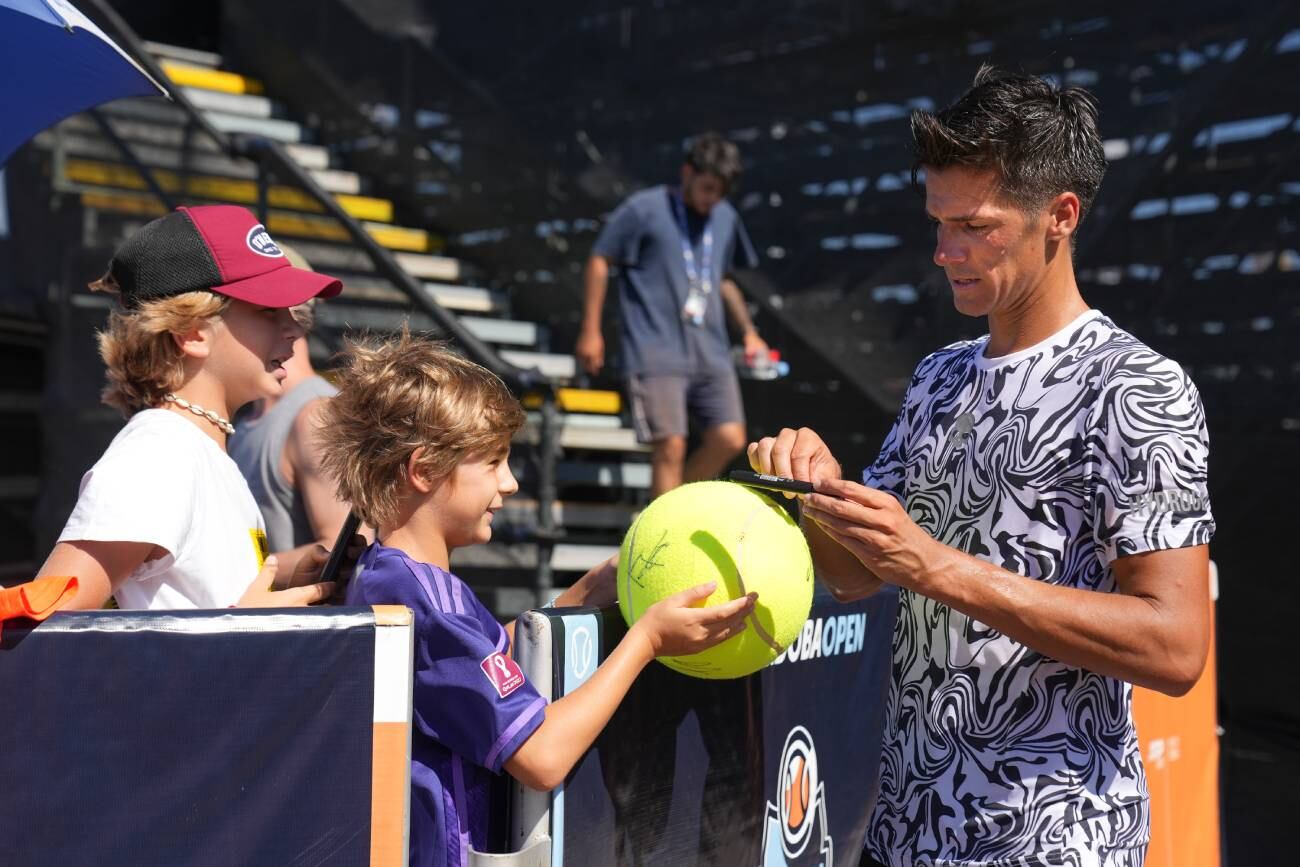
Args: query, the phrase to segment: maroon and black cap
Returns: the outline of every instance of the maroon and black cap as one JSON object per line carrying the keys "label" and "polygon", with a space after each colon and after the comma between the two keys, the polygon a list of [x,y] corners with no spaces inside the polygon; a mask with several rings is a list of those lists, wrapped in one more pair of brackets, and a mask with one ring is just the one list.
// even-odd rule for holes
{"label": "maroon and black cap", "polygon": [[116,250],[108,269],[120,289],[122,304],[131,309],[144,302],[204,290],[265,307],[282,308],[298,305],[316,297],[333,297],[342,290],[340,279],[294,267],[260,222],[247,209],[229,204],[180,208],[145,225]]}

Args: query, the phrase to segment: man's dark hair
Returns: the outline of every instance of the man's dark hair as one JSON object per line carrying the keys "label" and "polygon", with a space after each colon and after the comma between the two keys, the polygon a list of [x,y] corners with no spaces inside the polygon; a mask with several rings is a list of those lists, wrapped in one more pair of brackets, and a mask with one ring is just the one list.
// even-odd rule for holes
{"label": "man's dark hair", "polygon": [[1002,194],[1027,214],[1036,211],[1061,192],[1072,191],[1081,199],[1081,221],[1093,203],[1106,168],[1104,151],[1097,124],[1097,105],[1092,95],[1077,86],[1061,89],[1036,76],[1005,72],[985,64],[978,72],[971,87],[954,103],[937,113],[915,110],[910,117],[915,147],[914,184],[921,168],[943,169],[953,166],[995,170],[1000,176]]}
{"label": "man's dark hair", "polygon": [[728,190],[734,189],[742,173],[742,163],[737,146],[716,132],[705,132],[691,140],[685,162],[697,172],[713,174],[722,180]]}

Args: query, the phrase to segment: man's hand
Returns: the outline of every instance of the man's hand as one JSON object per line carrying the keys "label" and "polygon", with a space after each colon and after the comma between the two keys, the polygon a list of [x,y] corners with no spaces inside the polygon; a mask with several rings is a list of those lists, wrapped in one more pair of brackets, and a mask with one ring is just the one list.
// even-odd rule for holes
{"label": "man's hand", "polygon": [[581,606],[602,608],[614,605],[617,600],[617,579],[618,555],[616,554],[592,569],[556,598],[555,603],[557,607]]}
{"label": "man's hand", "polygon": [[575,357],[584,370],[591,376],[595,376],[599,374],[605,363],[605,342],[600,331],[583,330],[580,335],[575,348]]}
{"label": "man's hand", "polygon": [[752,364],[755,358],[767,358],[770,351],[770,347],[755,330],[748,330],[743,337],[743,351],[747,362]]}
{"label": "man's hand", "polygon": [[329,551],[322,544],[316,543],[294,550],[301,550],[300,554],[294,562],[293,568],[290,574],[282,576],[277,573],[274,587],[277,591],[314,583],[318,580],[329,555]]}
{"label": "man's hand", "polygon": [[[747,453],[751,467],[757,472],[816,483],[823,480],[839,480],[841,476],[841,467],[817,433],[808,428],[793,429],[785,428],[775,437],[766,437],[748,446]],[[785,493],[786,498],[792,498],[795,494]]]}
{"label": "man's hand", "polygon": [[329,598],[336,588],[334,583],[313,583],[282,590],[272,590],[277,578],[278,561],[274,554],[267,557],[259,574],[249,586],[237,604],[237,607],[246,608],[302,607],[322,602]]}
{"label": "man's hand", "polygon": [[916,584],[944,564],[953,550],[934,539],[912,520],[901,504],[892,495],[854,482],[836,479],[823,479],[816,482],[816,492],[803,497],[801,512],[831,538],[853,554],[874,576],[887,583],[915,588]]}

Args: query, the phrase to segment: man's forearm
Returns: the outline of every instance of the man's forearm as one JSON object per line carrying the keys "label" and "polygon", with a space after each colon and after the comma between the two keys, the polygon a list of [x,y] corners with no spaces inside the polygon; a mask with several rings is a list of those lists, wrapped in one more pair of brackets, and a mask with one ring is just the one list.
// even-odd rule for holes
{"label": "man's forearm", "polygon": [[603,308],[608,282],[608,264],[604,258],[597,256],[591,256],[588,261],[584,277],[584,300],[582,326],[583,330],[600,332]]}
{"label": "man's forearm", "polygon": [[[1063,587],[1018,575],[952,548],[941,564],[906,585],[916,592],[947,605],[1053,659],[1171,694],[1181,694],[1194,683],[1204,663],[1204,647],[1182,613],[1163,610],[1158,600],[1119,592],[1105,592]],[[1199,580],[1191,574],[1185,580]]]}
{"label": "man's forearm", "polygon": [[724,278],[721,282],[721,291],[725,306],[735,326],[742,335],[757,332],[750,315],[742,293],[737,284],[729,278]]}
{"label": "man's forearm", "polygon": [[855,555],[829,536],[811,519],[803,517],[800,522],[811,553],[817,579],[830,591],[837,601],[846,602],[865,598],[879,591],[883,584]]}

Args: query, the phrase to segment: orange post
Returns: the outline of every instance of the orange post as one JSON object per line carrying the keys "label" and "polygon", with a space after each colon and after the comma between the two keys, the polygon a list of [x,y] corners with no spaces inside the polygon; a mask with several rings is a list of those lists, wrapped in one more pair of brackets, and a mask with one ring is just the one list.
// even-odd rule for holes
{"label": "orange post", "polygon": [[1151,837],[1145,867],[1220,867],[1219,808],[1219,751],[1216,704],[1215,638],[1212,631],[1207,665],[1199,681],[1187,695],[1176,698],[1138,687],[1133,688],[1133,712],[1149,785],[1151,813]]}

